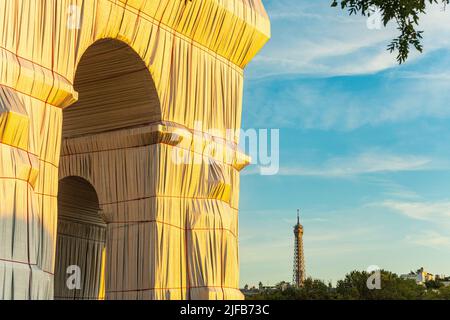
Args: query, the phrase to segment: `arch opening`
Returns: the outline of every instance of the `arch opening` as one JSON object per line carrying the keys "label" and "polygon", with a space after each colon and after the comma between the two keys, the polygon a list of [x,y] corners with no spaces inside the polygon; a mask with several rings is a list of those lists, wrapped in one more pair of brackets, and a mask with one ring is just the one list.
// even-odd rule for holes
{"label": "arch opening", "polygon": [[147,124],[161,120],[161,111],[159,99],[153,79],[147,67],[141,58],[132,48],[122,41],[111,39],[104,39],[96,42],[88,48],[82,57],[77,67],[74,83],[74,88],[79,94],[79,100],[63,112],[63,138],[98,133]]}
{"label": "arch opening", "polygon": [[58,204],[58,218],[55,275],[54,298],[58,300],[85,300],[102,299],[103,295],[104,259],[106,243],[106,224],[102,216],[96,191],[89,182],[79,177],[67,177],[59,181]]}

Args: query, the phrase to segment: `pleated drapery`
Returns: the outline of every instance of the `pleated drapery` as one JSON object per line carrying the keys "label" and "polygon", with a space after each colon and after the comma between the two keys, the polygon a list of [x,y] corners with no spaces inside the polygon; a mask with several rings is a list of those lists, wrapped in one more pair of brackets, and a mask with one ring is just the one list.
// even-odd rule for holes
{"label": "pleated drapery", "polygon": [[[270,23],[260,0],[0,0],[0,299],[104,298],[109,299],[240,299],[238,241],[239,172],[248,164],[249,158],[238,150],[242,103],[243,69],[270,37]],[[58,180],[80,178],[93,188],[98,199],[97,213],[85,198],[83,188],[65,194],[76,205],[58,204]],[[83,288],[73,293],[64,287],[67,266],[73,263],[81,268]]]}

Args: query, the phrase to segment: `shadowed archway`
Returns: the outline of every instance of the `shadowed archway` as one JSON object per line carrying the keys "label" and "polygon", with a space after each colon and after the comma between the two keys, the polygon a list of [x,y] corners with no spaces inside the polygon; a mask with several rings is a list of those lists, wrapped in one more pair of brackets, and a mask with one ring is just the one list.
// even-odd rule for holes
{"label": "shadowed archway", "polygon": [[101,288],[104,261],[103,257],[106,243],[106,224],[100,214],[98,198],[95,190],[89,182],[79,177],[68,177],[59,181],[57,242],[55,274],[55,299],[73,300],[82,299],[100,299],[103,295]]}
{"label": "shadowed archway", "polygon": [[99,133],[131,127],[152,123],[161,119],[160,103],[154,82],[148,69],[138,54],[130,47],[121,41],[110,39],[104,39],[98,41],[88,48],[78,64],[73,88],[79,93],[79,99],[75,104],[64,110],[63,119],[63,138]]}

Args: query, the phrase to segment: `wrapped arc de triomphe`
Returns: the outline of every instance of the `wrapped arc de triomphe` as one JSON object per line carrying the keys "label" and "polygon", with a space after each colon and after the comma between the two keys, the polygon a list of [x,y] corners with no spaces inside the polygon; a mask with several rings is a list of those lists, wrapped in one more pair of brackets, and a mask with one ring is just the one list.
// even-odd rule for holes
{"label": "wrapped arc de triomphe", "polygon": [[248,157],[238,150],[243,88],[243,69],[270,37],[270,22],[260,0],[0,0],[0,299],[240,299],[239,281],[238,228],[239,172],[248,164]]}

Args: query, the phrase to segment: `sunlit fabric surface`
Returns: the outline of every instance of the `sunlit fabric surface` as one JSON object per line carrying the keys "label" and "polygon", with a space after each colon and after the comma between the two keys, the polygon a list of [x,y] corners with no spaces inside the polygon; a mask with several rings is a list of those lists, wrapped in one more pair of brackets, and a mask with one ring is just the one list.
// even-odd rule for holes
{"label": "sunlit fabric surface", "polygon": [[[0,0],[0,299],[240,299],[238,241],[239,173],[250,161],[237,147],[241,122],[243,69],[270,37],[270,24],[260,0]],[[58,212],[58,183],[74,177],[91,186],[97,197],[98,209],[88,199],[86,187],[62,189]],[[75,293],[64,289],[67,267],[73,263],[82,269],[82,289]]]}

